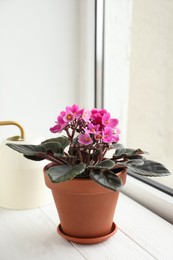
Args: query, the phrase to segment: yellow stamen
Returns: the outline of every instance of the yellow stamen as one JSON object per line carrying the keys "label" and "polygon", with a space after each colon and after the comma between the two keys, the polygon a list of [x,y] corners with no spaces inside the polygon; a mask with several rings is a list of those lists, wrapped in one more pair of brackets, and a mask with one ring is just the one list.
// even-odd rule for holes
{"label": "yellow stamen", "polygon": [[72,119],[72,117],[73,116],[69,115],[67,117],[68,120]]}

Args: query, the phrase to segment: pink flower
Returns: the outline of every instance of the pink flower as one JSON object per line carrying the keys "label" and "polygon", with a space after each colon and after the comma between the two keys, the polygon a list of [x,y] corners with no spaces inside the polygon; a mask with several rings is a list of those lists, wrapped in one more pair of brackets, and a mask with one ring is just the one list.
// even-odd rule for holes
{"label": "pink flower", "polygon": [[62,130],[62,125],[58,124],[50,128],[50,131],[53,133],[60,133],[63,129]]}
{"label": "pink flower", "polygon": [[79,109],[79,106],[75,104],[74,103],[71,107],[69,106],[66,107],[66,112],[72,114],[76,117],[82,116],[84,111],[84,109]]}
{"label": "pink flower", "polygon": [[89,134],[79,134],[78,139],[79,143],[80,143],[84,145],[88,145],[93,143],[93,142]]}
{"label": "pink flower", "polygon": [[105,128],[102,133],[102,138],[103,142],[108,143],[109,143],[113,142],[114,138],[113,133],[113,129],[110,127],[105,127]]}
{"label": "pink flower", "polygon": [[120,139],[118,135],[114,134],[113,135],[112,142],[113,142],[117,143],[119,140]]}
{"label": "pink flower", "polygon": [[91,121],[93,124],[97,124],[101,125],[102,123],[102,114],[101,116],[98,109],[94,109],[92,110],[91,111],[91,115],[90,119],[91,117]]}
{"label": "pink flower", "polygon": [[121,131],[117,126],[114,130],[114,134],[115,132],[118,136],[121,132]]}
{"label": "pink flower", "polygon": [[106,109],[100,109],[99,112],[102,116],[103,116],[103,115],[108,113]]}
{"label": "pink flower", "polygon": [[91,113],[94,115],[99,113],[102,117],[106,112],[107,114],[107,110],[105,109],[99,109],[95,108],[91,110]]}
{"label": "pink flower", "polygon": [[121,132],[119,128],[115,128],[113,131],[113,142],[118,142],[120,138],[119,139],[119,135]]}
{"label": "pink flower", "polygon": [[84,110],[82,117],[85,122],[89,122],[91,114],[91,111],[89,110]]}
{"label": "pink flower", "polygon": [[100,141],[102,141],[102,133],[101,132],[97,132],[95,136],[94,135],[95,140]]}
{"label": "pink flower", "polygon": [[61,126],[61,130],[63,130],[68,123],[68,121],[66,120],[64,120],[65,115],[66,117],[66,112],[64,111],[63,110],[57,118],[57,124]]}
{"label": "pink flower", "polygon": [[65,110],[64,112],[63,110],[57,118],[57,122],[60,124],[65,124],[65,120],[64,122],[63,118],[66,114]]}
{"label": "pink flower", "polygon": [[95,125],[91,123],[88,124],[87,132],[93,134],[97,134],[99,129],[99,125]]}
{"label": "pink flower", "polygon": [[118,125],[118,119],[113,118],[112,120],[110,117],[110,113],[105,113],[107,114],[104,114],[102,118],[102,122],[104,126],[108,126],[113,128]]}
{"label": "pink flower", "polygon": [[58,132],[60,133],[65,127],[68,123],[69,122],[65,122],[63,118],[66,114],[65,111],[64,112],[63,110],[57,118],[57,122],[55,123],[58,123],[54,126],[50,128],[50,131],[53,133],[58,133]]}
{"label": "pink flower", "polygon": [[[106,111],[108,110],[102,109],[92,109],[91,112],[91,122],[94,124],[100,125],[100,130],[102,131],[106,125],[104,124],[102,123],[107,120],[108,122],[108,118],[110,121],[110,114]],[[114,125],[112,124],[113,122],[111,121],[111,125]],[[102,119],[105,118],[105,120]]]}
{"label": "pink flower", "polygon": [[80,109],[78,105],[74,104],[71,106],[66,106],[65,112],[63,111],[58,115],[56,125],[50,128],[50,131],[53,133],[62,132],[60,131],[65,130],[68,136],[69,140],[73,140],[75,134],[79,134],[78,137],[78,142],[84,145],[88,145],[93,143],[93,140],[95,140],[93,146],[94,146],[100,143],[110,143],[119,141],[119,137],[120,131],[118,127],[118,119],[112,118],[109,112],[105,109],[101,109],[93,108],[92,110],[88,110]]}
{"label": "pink flower", "polygon": [[73,113],[69,112],[68,112],[64,115],[63,120],[66,122],[70,122],[74,120],[75,119],[75,115]]}

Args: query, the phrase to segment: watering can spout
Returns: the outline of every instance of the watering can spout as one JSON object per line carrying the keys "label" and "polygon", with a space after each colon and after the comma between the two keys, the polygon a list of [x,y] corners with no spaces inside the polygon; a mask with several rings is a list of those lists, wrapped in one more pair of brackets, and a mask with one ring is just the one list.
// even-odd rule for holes
{"label": "watering can spout", "polygon": [[14,125],[18,127],[20,131],[20,137],[17,138],[20,138],[22,140],[26,139],[25,138],[25,133],[23,127],[18,123],[14,121],[0,121],[0,126]]}

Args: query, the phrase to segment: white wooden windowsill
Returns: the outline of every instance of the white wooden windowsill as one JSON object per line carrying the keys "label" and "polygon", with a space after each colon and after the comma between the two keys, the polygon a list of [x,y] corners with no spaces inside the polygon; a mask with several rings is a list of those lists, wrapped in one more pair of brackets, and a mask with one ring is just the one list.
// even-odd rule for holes
{"label": "white wooden windowsill", "polygon": [[118,227],[117,233],[110,239],[102,243],[94,245],[80,245],[71,243],[65,240],[57,234],[56,227],[59,222],[56,210],[53,203],[49,205],[40,208],[29,210],[11,210],[0,208],[0,259],[3,260],[40,260],[38,259],[45,260],[80,260],[84,259],[91,260],[124,260],[131,259],[135,260],[150,259],[158,259],[173,260],[173,226],[169,223],[125,195],[121,193],[115,215],[115,221]]}

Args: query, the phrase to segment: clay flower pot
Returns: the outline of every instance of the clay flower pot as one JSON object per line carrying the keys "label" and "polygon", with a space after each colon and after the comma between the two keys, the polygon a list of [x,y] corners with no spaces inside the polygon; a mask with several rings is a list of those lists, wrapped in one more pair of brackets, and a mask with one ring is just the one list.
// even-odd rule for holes
{"label": "clay flower pot", "polygon": [[[51,165],[49,163],[44,169],[45,184],[51,189],[60,220],[60,224],[59,224],[57,229],[59,234],[66,239],[70,241],[82,244],[92,244],[101,242],[106,240],[117,232],[117,228],[113,220],[115,210],[119,194],[119,190],[117,192],[107,189],[88,178],[84,179],[76,178],[70,181],[63,182],[59,183],[53,183],[49,178],[46,173],[46,169]],[[122,180],[124,185],[126,181],[126,170],[121,171],[117,174]]]}

